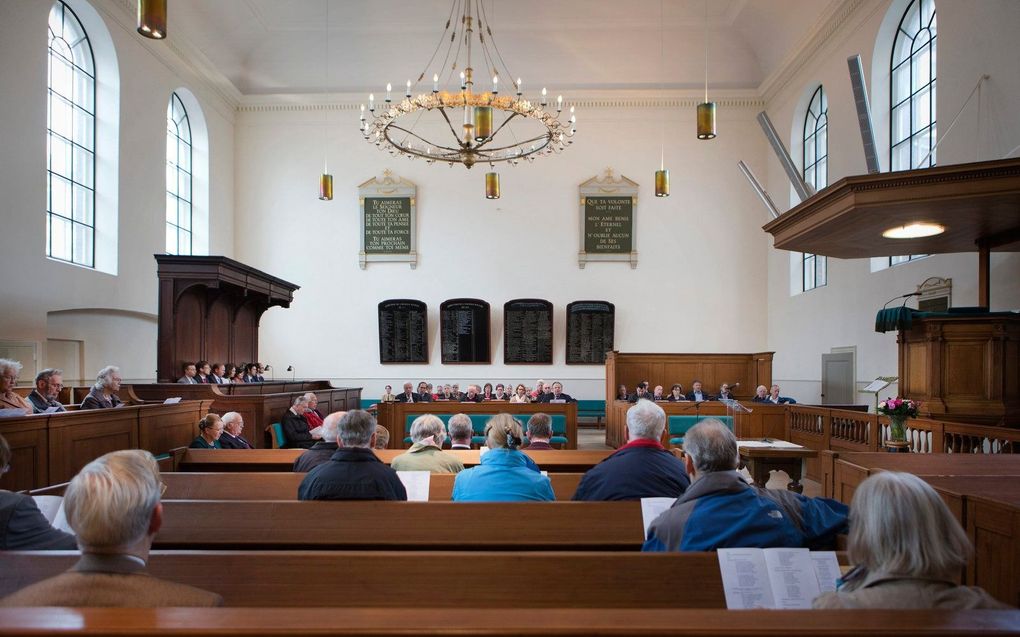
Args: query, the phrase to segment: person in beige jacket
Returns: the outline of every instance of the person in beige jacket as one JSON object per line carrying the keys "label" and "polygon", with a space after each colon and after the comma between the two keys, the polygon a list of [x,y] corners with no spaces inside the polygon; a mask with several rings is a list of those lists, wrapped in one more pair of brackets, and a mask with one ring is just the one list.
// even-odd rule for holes
{"label": "person in beige jacket", "polygon": [[955,584],[973,549],[964,531],[933,488],[915,475],[895,472],[881,472],[866,479],[856,490],[851,504],[848,556],[856,568],[846,575],[837,591],[824,594],[814,600],[813,607],[821,609],[948,609],[953,610],[1010,608],[978,588]]}
{"label": "person in beige jacket", "polygon": [[159,501],[162,490],[158,467],[150,452],[139,450],[126,450],[109,453],[89,463],[71,482],[63,496],[67,520],[77,536],[82,557],[70,571],[31,585],[0,600],[0,606],[15,607],[38,606],[89,607],[206,607],[223,605],[220,595],[190,586],[158,579],[147,574],[146,567],[152,542],[162,523],[162,507]]}
{"label": "person in beige jacket", "polygon": [[432,473],[457,473],[465,469],[463,464],[455,455],[442,451],[441,447],[446,437],[446,431],[445,426],[441,419],[432,414],[424,414],[415,419],[411,425],[410,434],[413,444],[405,453],[395,457],[391,462],[391,467],[398,471],[428,471]]}

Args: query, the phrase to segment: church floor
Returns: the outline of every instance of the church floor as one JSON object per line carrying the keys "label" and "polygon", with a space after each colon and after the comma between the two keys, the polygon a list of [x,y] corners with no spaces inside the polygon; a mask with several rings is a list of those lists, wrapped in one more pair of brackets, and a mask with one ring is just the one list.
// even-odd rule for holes
{"label": "church floor", "polygon": [[[578,431],[578,450],[604,450],[611,449],[605,443],[605,429],[597,429],[593,427],[580,427]],[[766,487],[774,489],[785,489],[789,481],[788,475],[780,470],[773,473]],[[803,495],[810,497],[822,496],[821,483],[804,478],[802,479]],[[742,473],[749,477],[745,469]]]}

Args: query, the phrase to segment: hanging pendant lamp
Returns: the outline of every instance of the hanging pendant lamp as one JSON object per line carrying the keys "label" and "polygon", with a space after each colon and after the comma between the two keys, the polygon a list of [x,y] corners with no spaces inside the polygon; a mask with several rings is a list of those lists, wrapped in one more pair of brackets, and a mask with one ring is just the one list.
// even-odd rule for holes
{"label": "hanging pendant lamp", "polygon": [[167,0],[137,0],[137,32],[146,37],[152,39],[164,39],[167,35]]}
{"label": "hanging pendant lamp", "polygon": [[485,174],[485,194],[486,198],[492,200],[499,199],[501,195],[499,174],[495,172],[489,172]]}
{"label": "hanging pendant lamp", "polygon": [[700,140],[710,140],[716,138],[716,104],[709,101],[708,94],[708,63],[709,57],[708,28],[708,4],[706,0],[705,7],[705,79],[704,102],[697,105],[697,138]]}

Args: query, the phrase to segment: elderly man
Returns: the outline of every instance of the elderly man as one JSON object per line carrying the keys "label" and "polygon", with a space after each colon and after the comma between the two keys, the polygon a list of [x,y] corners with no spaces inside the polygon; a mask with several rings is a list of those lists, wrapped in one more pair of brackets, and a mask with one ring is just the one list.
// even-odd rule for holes
{"label": "elderly man", "polygon": [[792,398],[780,396],[780,386],[776,384],[773,384],[770,389],[768,396],[764,402],[776,404],[794,404],[797,402]]}
{"label": "elderly man", "polygon": [[836,535],[847,530],[848,506],[831,499],[805,497],[786,490],[771,490],[748,484],[737,471],[739,457],[736,438],[730,429],[717,419],[706,419],[688,431],[684,438],[685,468],[693,483],[671,508],[657,517],[650,527],[644,551],[711,551],[720,548],[759,547],[804,547],[821,550],[833,548]]}
{"label": "elderly man", "polygon": [[198,372],[196,363],[184,363],[182,367],[184,375],[176,381],[179,384],[199,384],[200,382],[196,377]]}
{"label": "elderly man", "polygon": [[[27,495],[0,490],[0,551],[9,550],[72,550],[77,548],[77,543],[73,536],[53,528],[38,508],[33,498]],[[11,449],[5,438],[0,434],[0,475],[8,470],[12,455]]]}
{"label": "elderly man", "polygon": [[338,450],[337,437],[337,428],[339,420],[348,412],[338,411],[327,415],[323,422],[321,432],[322,438],[296,458],[293,465],[293,472],[306,473],[317,466],[329,461],[333,454]]}
{"label": "elderly man", "polygon": [[544,402],[546,403],[556,401],[573,402],[574,400],[570,395],[563,393],[563,385],[558,381],[552,384],[548,393],[545,393],[540,397],[539,402]]}
{"label": "elderly man", "polygon": [[306,409],[303,415],[308,424],[310,430],[315,429],[323,424],[323,416],[317,411],[318,399],[317,395],[313,392],[309,392],[303,395],[307,400]]}
{"label": "elderly man", "polygon": [[229,381],[225,378],[226,371],[226,367],[224,363],[216,363],[212,365],[211,371],[210,382],[214,384],[225,384]]}
{"label": "elderly man", "polygon": [[123,404],[115,392],[119,391],[122,380],[119,368],[114,366],[107,366],[100,371],[93,387],[80,405],[80,410],[114,408]]}
{"label": "elderly man", "polygon": [[224,430],[218,440],[222,449],[252,449],[255,447],[241,435],[245,424],[242,417],[239,413],[231,411],[223,415],[221,419],[224,426]]}
{"label": "elderly man", "polygon": [[308,403],[307,396],[298,396],[293,400],[292,405],[284,414],[281,423],[285,440],[283,448],[309,448],[313,446],[316,440],[321,437],[318,433],[313,434],[309,428],[308,423],[304,416]]}
{"label": "elderly man", "polygon": [[411,425],[410,434],[412,441],[412,446],[404,453],[395,457],[391,462],[391,467],[398,471],[428,471],[432,473],[458,473],[464,469],[464,464],[455,456],[441,450],[446,437],[446,429],[441,419],[432,414],[425,414],[416,418]]}
{"label": "elderly man", "polygon": [[666,422],[666,416],[663,408],[648,400],[640,400],[628,410],[626,420],[628,443],[584,474],[572,499],[589,501],[610,500],[635,500],[646,497],[679,497],[690,484],[681,461],[660,444]]}
{"label": "elderly man", "polygon": [[479,385],[471,384],[467,386],[467,390],[460,399],[463,402],[483,402],[483,397],[480,392]]}
{"label": "elderly man", "polygon": [[752,398],[752,402],[761,403],[768,402],[769,396],[768,389],[763,385],[759,385],[756,389],[756,395]]}
{"label": "elderly man", "polygon": [[381,461],[374,453],[376,422],[372,416],[363,410],[352,410],[342,417],[338,424],[338,449],[331,457],[329,461],[314,468],[303,479],[298,489],[298,500],[407,500],[406,491],[395,470]]}
{"label": "elderly man", "polygon": [[49,368],[43,370],[36,375],[35,382],[35,390],[27,397],[33,408],[33,413],[43,413],[48,411],[52,413],[65,411],[64,407],[57,399],[62,388],[62,370]]}
{"label": "elderly man", "polygon": [[457,449],[466,450],[470,450],[473,434],[473,428],[471,418],[464,413],[459,413],[452,416],[448,422],[448,429],[451,442],[451,450]]}
{"label": "elderly man", "polygon": [[75,532],[83,556],[70,571],[32,585],[5,598],[0,604],[13,607],[32,606],[85,607],[95,606],[146,607],[168,606],[193,607],[222,605],[220,595],[189,586],[158,579],[147,574],[145,569],[152,542],[162,523],[163,510],[159,500],[162,486],[156,461],[150,453],[140,450],[124,450],[109,453],[87,464],[71,482],[64,494],[64,504],[70,526]]}
{"label": "elderly man", "polygon": [[419,394],[413,391],[413,384],[407,381],[403,386],[403,392],[395,397],[395,402],[412,403],[422,402]]}
{"label": "elderly man", "polygon": [[554,450],[550,443],[553,434],[550,415],[542,413],[535,413],[529,419],[527,423],[527,430],[526,434],[529,442],[527,449],[532,451],[545,450]]}
{"label": "elderly man", "polygon": [[[373,448],[379,450],[388,448],[390,436],[389,431],[385,426],[377,424],[376,429],[376,441]],[[340,413],[346,413],[345,411]]]}

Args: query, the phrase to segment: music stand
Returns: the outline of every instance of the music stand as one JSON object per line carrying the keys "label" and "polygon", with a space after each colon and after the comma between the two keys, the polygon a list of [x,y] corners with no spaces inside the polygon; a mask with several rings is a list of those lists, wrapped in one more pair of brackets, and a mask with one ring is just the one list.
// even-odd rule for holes
{"label": "music stand", "polygon": [[734,435],[737,435],[737,415],[752,413],[751,409],[746,407],[738,401],[734,399],[718,399],[718,401],[726,405],[727,415],[733,423],[734,431]]}
{"label": "music stand", "polygon": [[898,377],[889,376],[887,377],[878,377],[861,390],[862,393],[870,393],[874,394],[875,407],[875,411],[877,414],[878,405],[879,401],[878,394],[892,383],[898,381]]}

